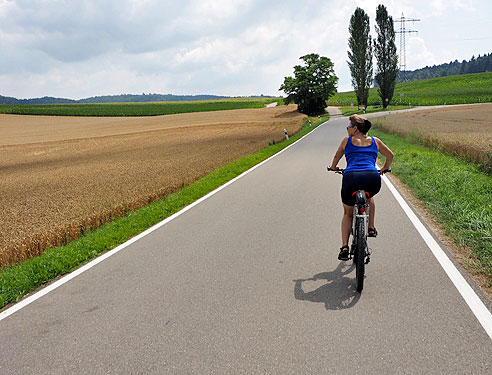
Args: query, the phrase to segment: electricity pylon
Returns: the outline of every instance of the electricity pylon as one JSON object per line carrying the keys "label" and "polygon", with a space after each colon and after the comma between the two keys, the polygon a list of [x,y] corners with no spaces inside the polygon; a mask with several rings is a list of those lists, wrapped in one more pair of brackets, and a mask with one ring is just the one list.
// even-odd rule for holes
{"label": "electricity pylon", "polygon": [[420,19],[415,19],[405,18],[403,12],[402,15],[400,19],[398,19],[394,20],[394,23],[400,22],[400,30],[394,32],[400,34],[400,45],[399,70],[401,71],[405,71],[406,69],[406,60],[405,39],[405,34],[410,33],[418,33],[418,31],[406,29],[405,24],[405,22],[409,22],[410,21],[414,22],[416,21],[420,21]]}

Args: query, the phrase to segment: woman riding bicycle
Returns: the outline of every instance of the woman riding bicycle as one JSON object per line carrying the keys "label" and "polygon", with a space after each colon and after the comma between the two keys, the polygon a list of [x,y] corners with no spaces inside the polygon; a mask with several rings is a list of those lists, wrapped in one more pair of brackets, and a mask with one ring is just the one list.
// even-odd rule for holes
{"label": "woman riding bicycle", "polygon": [[391,165],[394,154],[382,141],[375,137],[368,137],[367,134],[371,126],[371,122],[357,115],[352,115],[349,119],[349,125],[347,129],[348,136],[343,139],[334,157],[330,168],[334,170],[338,169],[337,165],[343,155],[345,155],[347,166],[343,176],[341,194],[344,211],[341,228],[342,240],[342,245],[337,259],[344,260],[349,260],[349,248],[348,243],[351,230],[355,197],[352,193],[358,190],[364,190],[369,194],[368,201],[370,209],[369,214],[368,237],[376,237],[378,233],[374,225],[375,217],[375,208],[374,197],[379,191],[381,187],[381,174],[376,167],[376,160],[379,151],[386,159],[385,163],[381,171],[388,169]]}

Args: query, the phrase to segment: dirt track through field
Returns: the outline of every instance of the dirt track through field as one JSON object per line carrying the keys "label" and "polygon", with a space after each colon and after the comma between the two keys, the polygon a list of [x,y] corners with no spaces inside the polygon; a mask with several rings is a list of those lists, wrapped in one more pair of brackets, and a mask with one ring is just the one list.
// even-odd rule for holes
{"label": "dirt track through field", "polygon": [[252,109],[162,116],[147,118],[91,118],[0,115],[0,203],[4,224],[0,230],[0,265],[5,265],[40,254],[45,248],[79,237],[81,224],[86,229],[94,228],[114,217],[124,214],[196,180],[220,166],[266,147],[272,139],[282,140],[284,127],[291,134],[297,132],[304,116],[298,113],[295,106],[283,106],[274,108]]}

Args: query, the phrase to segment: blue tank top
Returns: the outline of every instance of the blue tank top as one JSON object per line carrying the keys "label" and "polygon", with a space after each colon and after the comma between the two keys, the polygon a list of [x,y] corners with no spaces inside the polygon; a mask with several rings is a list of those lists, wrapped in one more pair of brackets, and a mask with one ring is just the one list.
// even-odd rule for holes
{"label": "blue tank top", "polygon": [[373,137],[371,137],[372,143],[368,146],[356,146],[352,144],[352,137],[349,138],[344,151],[347,164],[345,171],[366,171],[373,170],[377,171],[376,164],[375,166],[378,153],[377,145]]}

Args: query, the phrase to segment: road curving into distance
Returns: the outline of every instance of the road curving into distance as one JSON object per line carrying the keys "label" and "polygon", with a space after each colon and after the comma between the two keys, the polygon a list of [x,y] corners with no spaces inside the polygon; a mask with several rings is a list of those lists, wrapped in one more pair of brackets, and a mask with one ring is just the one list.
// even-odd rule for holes
{"label": "road curving into distance", "polygon": [[342,209],[339,194],[341,176],[325,172],[345,131],[347,119],[335,117],[283,152],[106,259],[0,321],[0,372],[11,374],[55,374],[90,373],[144,374],[261,373],[279,374],[346,373],[384,374],[490,373],[492,366],[492,340],[386,185],[376,198],[379,237],[368,242],[374,253],[367,268],[364,290],[361,295],[356,292],[353,266],[337,260]]}

